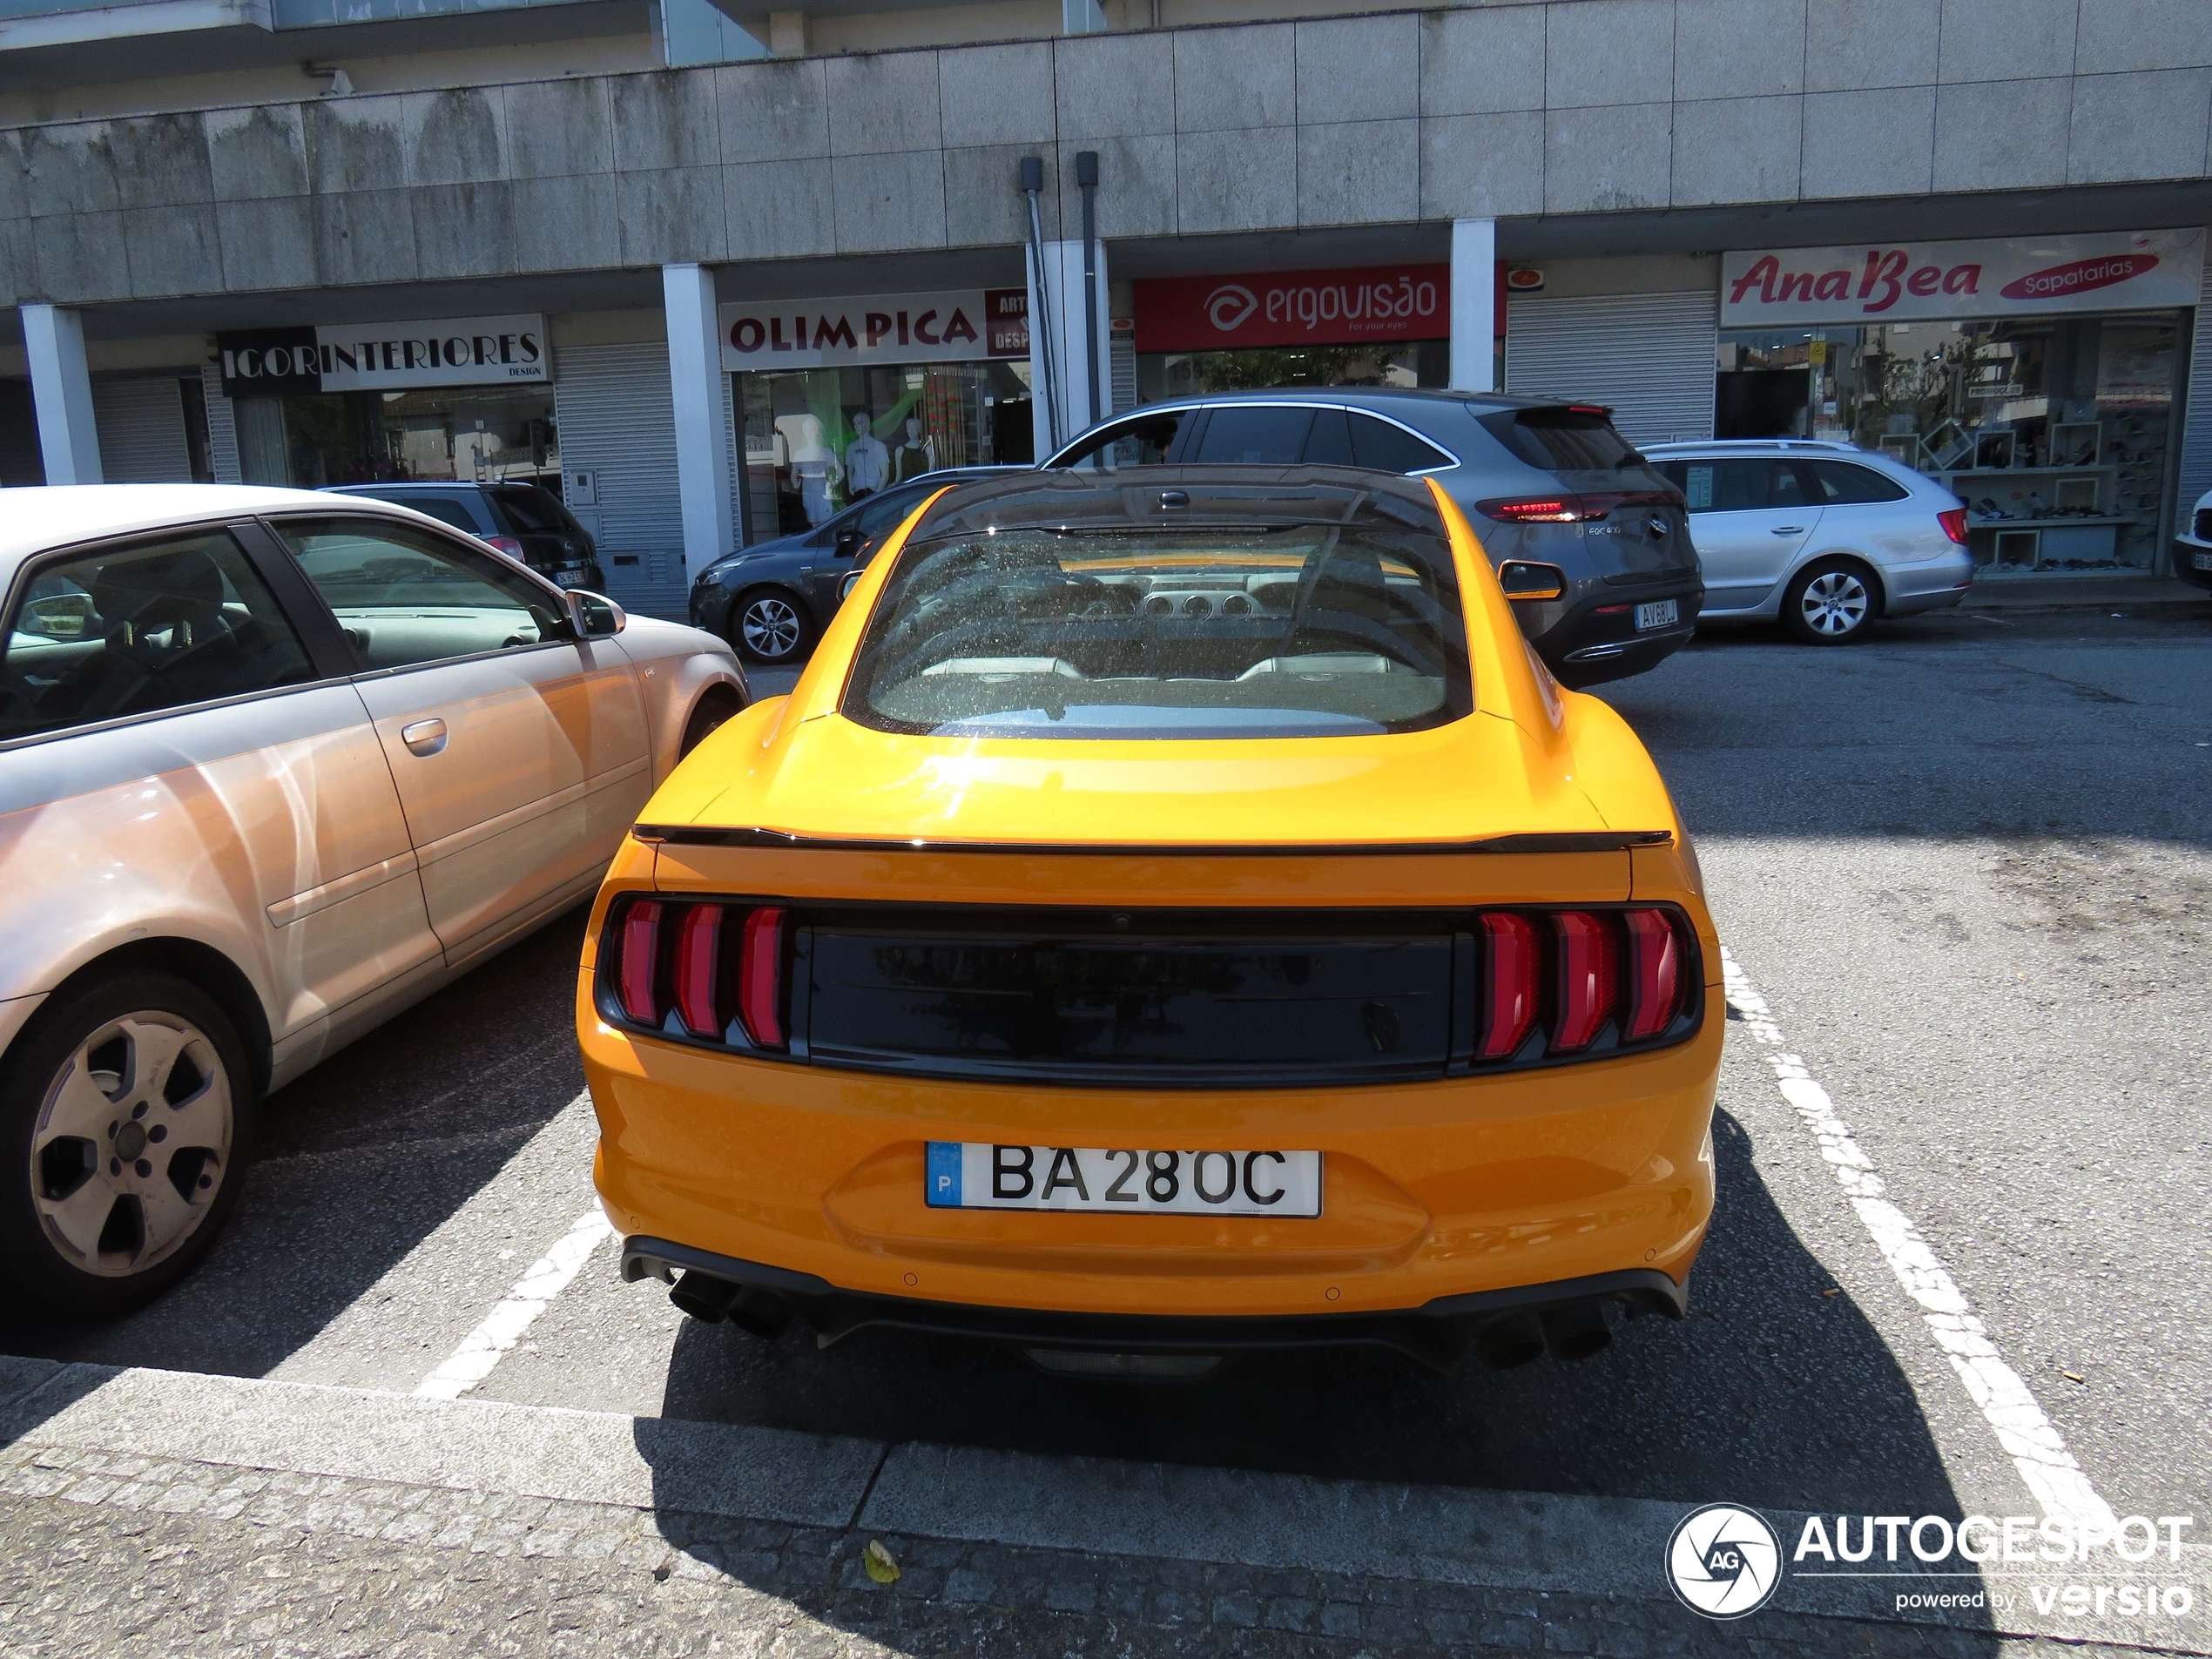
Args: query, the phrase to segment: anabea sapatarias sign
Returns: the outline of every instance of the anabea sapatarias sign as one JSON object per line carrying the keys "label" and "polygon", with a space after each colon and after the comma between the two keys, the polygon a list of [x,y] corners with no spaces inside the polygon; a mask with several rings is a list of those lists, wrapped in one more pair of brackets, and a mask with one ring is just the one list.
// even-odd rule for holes
{"label": "anabea sapatarias sign", "polygon": [[1737,250],[1723,255],[1720,321],[1727,328],[2185,307],[2197,304],[2202,279],[2204,231],[2191,229],[1932,243],[1883,243],[1781,250]]}

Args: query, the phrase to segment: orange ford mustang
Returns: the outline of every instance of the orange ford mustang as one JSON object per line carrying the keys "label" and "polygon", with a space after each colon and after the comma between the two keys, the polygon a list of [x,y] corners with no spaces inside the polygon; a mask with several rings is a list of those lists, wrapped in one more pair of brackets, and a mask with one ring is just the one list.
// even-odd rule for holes
{"label": "orange ford mustang", "polygon": [[1709,1128],[1722,1035],[1718,952],[1693,854],[1650,758],[1607,705],[1558,688],[1527,648],[1474,531],[1426,482],[1345,469],[1181,468],[1020,474],[954,489],[927,502],[868,567],[792,694],[736,716],[673,772],[617,858],[595,909],[578,987],[578,1032],[602,1130],[596,1178],[631,1278],[663,1278],[687,1312],[771,1335],[801,1313],[826,1346],[870,1326],[988,1337],[1076,1374],[1197,1374],[1239,1350],[1377,1344],[1444,1367],[1470,1345],[1490,1366],[1602,1349],[1610,1310],[1678,1314],[1715,1197]]}

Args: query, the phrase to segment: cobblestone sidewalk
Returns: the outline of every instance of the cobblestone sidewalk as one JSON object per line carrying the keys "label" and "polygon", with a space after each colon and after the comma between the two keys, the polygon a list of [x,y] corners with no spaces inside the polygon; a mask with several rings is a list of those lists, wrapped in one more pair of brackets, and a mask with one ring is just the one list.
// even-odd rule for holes
{"label": "cobblestone sidewalk", "polygon": [[2020,1656],[2060,1646],[1916,1626],[1761,1613],[1741,1625],[1710,1625],[1664,1602],[1501,1590],[884,1536],[900,1575],[887,1587],[871,1580],[861,1560],[868,1536],[846,1531],[106,1454],[22,1444],[0,1451],[0,1652],[10,1656],[285,1656],[285,1659],[429,1659],[435,1656],[1345,1656],[1388,1659],[1486,1650],[1623,1656],[1696,1652]]}

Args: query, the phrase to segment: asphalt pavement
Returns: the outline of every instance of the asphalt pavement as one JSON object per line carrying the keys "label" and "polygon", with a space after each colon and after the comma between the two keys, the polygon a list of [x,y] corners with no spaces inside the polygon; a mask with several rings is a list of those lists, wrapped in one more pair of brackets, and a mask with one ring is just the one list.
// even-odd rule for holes
{"label": "asphalt pavement", "polygon": [[[1788,1515],[2037,1514],[2065,1503],[2122,1515],[2204,1515],[2194,1539],[2212,1543],[2212,1331],[2203,1312],[2212,971],[2212,601],[2201,614],[1956,614],[1885,624],[1858,647],[1797,648],[1764,631],[1711,634],[1651,674],[1602,690],[1652,747],[1696,840],[1736,977],[1716,1136],[1721,1203],[1684,1322],[1635,1321],[1595,1360],[1437,1378],[1381,1358],[1326,1357],[1238,1366],[1194,1388],[1087,1385],[1048,1378],[992,1352],[880,1337],[819,1353],[800,1326],[773,1345],[682,1318],[655,1285],[618,1282],[613,1244],[590,1231],[591,1122],[569,1024],[582,916],[570,916],[271,1099],[239,1222],[199,1273],[159,1304],[108,1326],[0,1330],[0,1352],[50,1359],[408,1395],[473,1341],[492,1361],[466,1399],[706,1434],[768,1430],[944,1453],[948,1480],[1010,1456],[1009,1494],[1052,1470],[1163,1465],[1214,1482],[1321,1478],[1462,1501],[1490,1527],[1554,1501],[1588,1518],[1734,1502]],[[2212,1578],[2188,1567],[2204,1611],[2141,1627],[2020,1610],[1923,1622],[1914,1635],[2020,1630],[2212,1652]],[[1184,1544],[1022,1529],[974,1509],[954,1520],[902,1511],[900,1537],[981,1537],[1100,1561],[1195,1560]],[[12,1560],[0,1608],[31,1607],[53,1550],[121,1548],[89,1519],[60,1543],[34,1484],[0,1520]],[[1669,1606],[1615,1645],[1755,1637],[1759,1619],[1709,1628]],[[895,1650],[958,1651],[959,1620],[869,1636]],[[1187,1650],[1144,1592],[1119,1615],[1159,1652]],[[784,1605],[846,1634],[864,1628],[778,1580]],[[44,1406],[17,1416],[18,1450],[62,1433]],[[1395,1651],[1388,1626],[1354,1622],[1324,1636]],[[854,1570],[831,1527],[826,1596]],[[1088,1650],[1096,1604],[1049,1641]],[[274,1440],[237,1453],[246,1467],[290,1467]],[[1556,1581],[1561,1595],[1607,1594],[1588,1575]],[[363,1464],[349,1478],[417,1479]],[[1295,1564],[1237,1555],[1254,1573]]]}

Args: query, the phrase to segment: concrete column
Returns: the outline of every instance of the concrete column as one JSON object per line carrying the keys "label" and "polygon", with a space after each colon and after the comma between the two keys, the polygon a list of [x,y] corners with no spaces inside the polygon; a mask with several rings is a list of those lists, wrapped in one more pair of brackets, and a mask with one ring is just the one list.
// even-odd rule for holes
{"label": "concrete column", "polygon": [[716,293],[711,273],[696,263],[663,266],[664,306],[686,575],[694,578],[705,565],[733,549],[732,489],[724,434],[725,378],[722,366]]}
{"label": "concrete column", "polygon": [[[1040,322],[1038,273],[1032,268],[1028,274],[1034,426],[1038,461],[1093,424],[1089,391],[1089,359],[1084,340],[1082,245],[1080,238],[1044,243],[1044,290],[1050,309],[1051,377],[1055,395],[1049,417],[1045,396],[1047,335]],[[1101,240],[1095,252],[1096,365],[1100,383],[1097,408],[1102,420],[1112,414],[1110,382],[1110,314],[1106,247]]]}
{"label": "concrete column", "polygon": [[1495,219],[1455,219],[1453,227],[1451,261],[1451,339],[1450,385],[1454,389],[1480,392],[1494,391],[1494,339],[1496,294]]}
{"label": "concrete column", "polygon": [[46,482],[51,485],[97,484],[104,482],[80,314],[77,311],[45,304],[26,304],[20,308]]}

